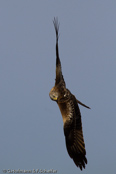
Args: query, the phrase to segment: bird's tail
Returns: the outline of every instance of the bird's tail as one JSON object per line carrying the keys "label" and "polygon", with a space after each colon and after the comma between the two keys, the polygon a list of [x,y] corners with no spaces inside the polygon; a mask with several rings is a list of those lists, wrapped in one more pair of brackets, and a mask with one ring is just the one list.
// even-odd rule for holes
{"label": "bird's tail", "polygon": [[76,99],[78,104],[79,104],[89,109],[92,109],[78,100]]}

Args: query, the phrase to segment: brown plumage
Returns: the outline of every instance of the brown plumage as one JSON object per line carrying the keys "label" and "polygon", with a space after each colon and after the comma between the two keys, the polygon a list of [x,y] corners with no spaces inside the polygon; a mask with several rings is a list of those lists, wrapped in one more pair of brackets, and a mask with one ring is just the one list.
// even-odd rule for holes
{"label": "brown plumage", "polygon": [[55,101],[56,101],[58,105],[62,115],[64,126],[64,132],[66,143],[67,150],[69,155],[73,160],[77,167],[79,167],[81,170],[86,167],[85,166],[87,163],[86,153],[84,140],[83,135],[82,127],[81,116],[80,110],[78,104],[80,104],[85,107],[88,108],[90,108],[89,107],[85,105],[75,98],[75,97],[66,87],[66,86],[62,73],[61,64],[59,56],[58,45],[58,40],[59,36],[58,34],[59,28],[58,19],[56,18],[55,17],[53,21],[54,25],[56,34],[56,74],[55,85],[51,90],[49,94],[50,98]]}

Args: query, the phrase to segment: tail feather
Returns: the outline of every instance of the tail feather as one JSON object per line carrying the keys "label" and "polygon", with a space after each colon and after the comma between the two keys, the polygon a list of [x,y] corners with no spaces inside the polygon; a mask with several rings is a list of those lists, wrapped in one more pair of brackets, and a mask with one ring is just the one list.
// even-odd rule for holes
{"label": "tail feather", "polygon": [[89,109],[92,109],[78,100],[76,99],[78,104],[79,104]]}

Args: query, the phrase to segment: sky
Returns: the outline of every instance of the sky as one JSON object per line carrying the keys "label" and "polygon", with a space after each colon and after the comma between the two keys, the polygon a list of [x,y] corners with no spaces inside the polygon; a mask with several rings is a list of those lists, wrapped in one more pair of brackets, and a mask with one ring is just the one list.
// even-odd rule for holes
{"label": "sky", "polygon": [[[81,173],[86,174],[116,174],[116,82],[116,0],[99,0],[95,1],[91,0],[76,0],[70,1],[58,0],[49,0],[45,1],[41,0],[28,1],[24,0],[13,0],[7,1],[1,0],[0,3],[0,174],[4,170],[8,171],[13,170],[54,169],[59,174]],[[91,107],[91,111],[81,106],[80,106],[85,144],[88,162],[86,168],[82,171],[76,167],[66,150],[62,116],[56,103],[50,100],[49,95],[50,90],[54,85],[55,81],[55,32],[53,24],[54,17],[58,17],[60,24],[59,51],[64,78],[68,89],[76,96],[78,100]]]}

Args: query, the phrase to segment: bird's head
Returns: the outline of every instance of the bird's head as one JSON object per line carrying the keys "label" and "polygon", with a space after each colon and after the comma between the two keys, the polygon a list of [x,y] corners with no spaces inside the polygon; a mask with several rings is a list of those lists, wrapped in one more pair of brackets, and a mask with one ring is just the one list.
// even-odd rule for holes
{"label": "bird's head", "polygon": [[66,101],[69,97],[70,93],[68,90],[69,89],[64,88],[61,84],[57,84],[59,85],[53,87],[50,92],[49,95],[52,101],[53,100],[57,102],[57,103],[61,103]]}
{"label": "bird's head", "polygon": [[58,99],[58,95],[59,97],[58,92],[55,87],[53,87],[50,92],[49,95],[51,99],[52,100],[57,101]]}

